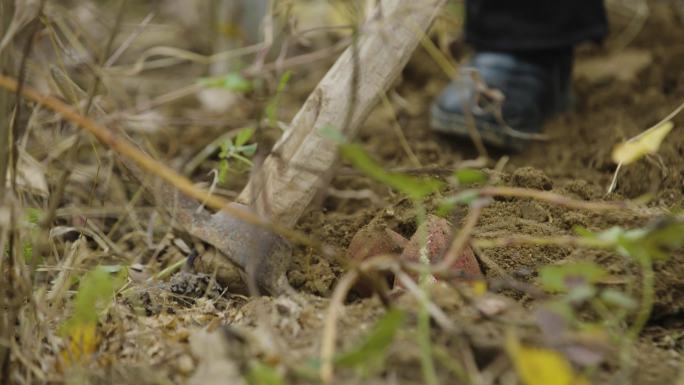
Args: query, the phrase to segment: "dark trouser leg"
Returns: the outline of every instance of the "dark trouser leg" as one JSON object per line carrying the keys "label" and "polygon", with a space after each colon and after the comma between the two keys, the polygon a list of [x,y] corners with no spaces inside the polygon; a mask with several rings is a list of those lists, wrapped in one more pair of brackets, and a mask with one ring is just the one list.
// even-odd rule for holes
{"label": "dark trouser leg", "polygon": [[572,46],[584,40],[601,40],[606,34],[608,29],[604,6],[602,0],[466,0],[466,11],[465,34],[466,40],[478,50],[497,51],[522,51],[555,49]]}

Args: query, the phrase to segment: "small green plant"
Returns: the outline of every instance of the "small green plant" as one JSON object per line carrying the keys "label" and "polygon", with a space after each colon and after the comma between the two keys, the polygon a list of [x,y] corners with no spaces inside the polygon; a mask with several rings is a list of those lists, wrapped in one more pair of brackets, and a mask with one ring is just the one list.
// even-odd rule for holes
{"label": "small green plant", "polygon": [[230,161],[233,160],[250,167],[252,166],[252,161],[249,159],[256,153],[257,147],[257,143],[246,144],[253,136],[255,131],[252,127],[241,130],[236,136],[234,141],[230,139],[221,144],[219,155],[220,160],[219,167],[219,182],[225,184],[227,173],[230,169]]}
{"label": "small green plant", "polygon": [[403,311],[396,309],[391,309],[378,320],[370,332],[355,346],[335,358],[335,363],[340,366],[356,369],[362,375],[367,375],[380,368],[382,368],[386,358],[387,350],[394,340],[397,333],[404,323],[406,319],[406,315]]}
{"label": "small green plant", "polygon": [[327,126],[321,128],[319,131],[322,135],[338,143],[342,157],[348,161],[357,169],[369,177],[394,189],[404,194],[412,199],[416,202],[429,195],[438,191],[444,186],[443,182],[434,178],[426,177],[415,177],[407,174],[387,171],[374,160],[360,145],[352,143],[348,143],[342,132],[333,127]]}
{"label": "small green plant", "polygon": [[542,285],[547,291],[559,294],[547,304],[549,310],[561,316],[572,325],[581,328],[587,328],[587,324],[581,321],[576,310],[587,305],[594,310],[602,325],[613,331],[616,336],[623,336],[623,325],[627,319],[633,318],[627,334],[630,340],[636,338],[648,321],[655,299],[653,261],[665,261],[673,251],[684,246],[684,222],[675,217],[665,217],[643,228],[629,229],[614,227],[599,233],[595,233],[585,230],[578,230],[580,236],[577,240],[578,245],[584,241],[588,244],[612,250],[627,258],[627,262],[636,262],[641,268],[641,286],[640,301],[623,291],[601,285],[602,280],[608,277],[608,273],[601,267],[591,262],[581,262],[556,266],[546,266],[540,269],[539,279]]}
{"label": "small green plant", "polygon": [[[540,283],[545,290],[557,294],[547,305],[547,309],[561,316],[572,325],[580,328],[585,326],[575,310],[585,305],[589,305],[602,316],[604,325],[618,326],[628,313],[636,308],[636,301],[626,294],[615,289],[600,286],[600,282],[609,275],[603,268],[592,262],[577,262],[561,265],[548,265],[541,268],[539,272]],[[606,317],[610,309],[610,320]]]}
{"label": "small green plant", "polygon": [[61,355],[64,363],[68,366],[81,361],[91,355],[96,349],[98,344],[97,333],[97,323],[101,312],[109,305],[116,290],[124,283],[126,275],[125,269],[118,269],[118,274],[114,275],[110,273],[112,267],[97,267],[81,278],[78,291],[75,298],[75,305],[73,314],[62,324],[61,333],[68,338],[69,344],[62,350]]}

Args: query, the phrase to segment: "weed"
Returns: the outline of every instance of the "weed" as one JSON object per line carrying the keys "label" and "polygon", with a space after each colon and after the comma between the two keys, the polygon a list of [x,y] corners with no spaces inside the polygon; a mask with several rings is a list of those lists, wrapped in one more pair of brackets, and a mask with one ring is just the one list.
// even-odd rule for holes
{"label": "weed", "polygon": [[230,161],[234,160],[251,168],[253,162],[249,159],[256,153],[257,147],[257,143],[246,144],[253,137],[255,130],[251,126],[240,131],[235,138],[235,141],[228,139],[222,144],[219,154],[220,161],[219,166],[219,183],[225,183],[227,174],[230,169]]}
{"label": "weed", "polygon": [[125,279],[125,269],[118,269],[118,274],[114,275],[110,273],[111,269],[107,267],[97,267],[81,278],[79,288],[74,301],[74,313],[62,324],[61,333],[68,338],[69,345],[62,350],[62,360],[67,367],[86,359],[96,350],[98,342],[97,333],[97,323],[101,313],[110,303],[116,290],[122,285]]}

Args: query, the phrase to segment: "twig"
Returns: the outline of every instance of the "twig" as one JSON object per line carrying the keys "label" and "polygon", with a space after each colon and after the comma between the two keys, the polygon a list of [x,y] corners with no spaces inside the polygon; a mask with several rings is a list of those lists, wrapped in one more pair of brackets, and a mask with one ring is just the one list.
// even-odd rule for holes
{"label": "twig", "polygon": [[126,50],[133,42],[144,30],[154,17],[154,13],[149,13],[136,27],[135,29],[121,45],[117,49],[107,60],[102,67],[109,67],[113,65]]}
{"label": "twig", "polygon": [[471,247],[478,258],[488,269],[492,270],[499,276],[503,279],[509,281],[514,281],[513,277],[495,261],[492,259],[478,247],[471,242]]}
{"label": "twig", "polygon": [[429,300],[425,294],[410,276],[397,267],[393,271],[395,275],[400,282],[419,302],[425,306],[428,312],[439,326],[444,330],[448,332],[456,332],[458,329],[456,325],[439,307]]}
{"label": "twig", "polygon": [[611,194],[615,189],[617,186],[617,182],[620,170],[621,170],[622,164],[623,163],[619,163],[616,168],[614,173],[611,179],[611,182],[607,190],[607,194]]}
{"label": "twig", "polygon": [[[18,161],[19,152],[17,147],[20,135],[20,129],[19,125],[22,119],[22,114],[21,91],[24,85],[27,69],[27,64],[34,41],[35,36],[40,28],[39,16],[42,14],[45,3],[45,0],[41,0],[35,14],[31,18],[32,28],[25,43],[19,67],[19,72],[17,76],[18,85],[15,91],[15,107],[14,118],[12,121],[12,126],[9,132],[10,136],[9,142],[11,158],[10,164],[12,169],[11,176],[11,184],[13,192],[17,193],[16,185]],[[0,183],[5,183],[4,178]]]}
{"label": "twig", "polygon": [[433,271],[447,271],[461,255],[463,251],[467,246],[469,240],[482,212],[482,206],[476,204],[472,206],[465,220],[463,225],[447,251],[443,260],[438,265],[434,267]]}
{"label": "twig", "polygon": [[655,276],[652,261],[650,257],[641,257],[643,258],[638,258],[642,274],[642,289],[640,305],[633,324],[628,330],[627,335],[631,341],[635,341],[640,333],[643,329],[648,321],[651,314],[654,302],[655,292],[654,283],[655,285]]}
{"label": "twig", "polygon": [[366,199],[370,201],[375,205],[379,207],[383,206],[385,203],[373,190],[369,189],[361,189],[357,190],[349,189],[342,190],[333,188],[334,187],[328,187],[326,190],[326,194],[330,196],[342,199],[353,200],[362,200]]}
{"label": "twig", "polygon": [[593,211],[605,211],[626,209],[630,207],[629,202],[593,202],[577,200],[558,194],[550,192],[524,188],[514,187],[485,187],[474,191],[484,196],[504,196],[522,198],[529,198],[538,200],[557,205],[564,206],[571,209],[577,209]]}
{"label": "twig", "polygon": [[[433,359],[432,344],[430,333],[430,316],[424,303],[418,313],[418,322],[417,326],[418,334],[418,342],[420,353],[421,368],[426,385],[438,385],[439,383],[437,376]],[[423,285],[429,285],[427,282]]]}
{"label": "twig", "polygon": [[396,134],[400,144],[404,150],[409,160],[413,165],[414,167],[419,168],[423,167],[420,161],[415,154],[411,148],[401,127],[398,121],[396,113],[386,94],[387,93],[383,93],[381,99],[386,108],[390,111],[392,119],[392,125]]}
{"label": "twig", "polygon": [[[48,209],[44,217],[41,222],[42,228],[48,228],[54,220],[56,211],[61,201],[65,191],[68,180],[74,168],[69,165],[63,169],[58,180],[57,187],[52,195],[48,204]],[[121,0],[113,29],[110,34],[101,58],[100,62],[104,63],[111,50],[118,31],[123,21],[124,11],[128,0]],[[94,70],[93,83],[88,93],[86,104],[82,112],[84,116],[88,116],[98,90],[101,80],[97,71]],[[67,155],[67,163],[74,163],[77,155],[80,144],[80,136],[77,136],[75,142],[70,149]],[[93,184],[97,183],[97,178],[94,179]],[[97,172],[99,173],[99,163]]]}
{"label": "twig", "polygon": [[594,238],[587,238],[572,236],[558,236],[544,237],[525,235],[513,235],[499,238],[487,239],[473,239],[472,243],[474,247],[483,249],[492,248],[518,246],[544,246],[548,245],[561,246],[588,247],[597,248],[608,248],[612,246],[612,242]]}
{"label": "twig", "polygon": [[333,292],[325,319],[321,347],[321,361],[320,376],[322,381],[326,384],[331,384],[333,379],[334,365],[333,361],[335,350],[335,344],[337,332],[337,320],[342,309],[344,300],[352,286],[360,276],[357,270],[350,270],[339,280]]}
{"label": "twig", "polygon": [[[6,182],[9,163],[9,143],[11,124],[11,113],[12,109],[9,91],[0,92],[0,182],[0,204],[4,204],[6,188]],[[13,0],[2,0],[3,13],[0,28],[5,29],[11,24],[14,4]],[[8,51],[4,50],[0,50],[0,73],[6,74],[13,69],[12,61],[12,57]]]}
{"label": "twig", "polygon": [[650,11],[647,0],[637,1],[638,2],[610,1],[606,2],[611,6],[611,10],[619,10],[623,11],[623,15],[627,13],[631,13],[631,19],[627,25],[613,40],[609,42],[611,47],[610,51],[615,52],[625,49],[638,35],[642,30],[650,13]]}
{"label": "twig", "polygon": [[177,271],[181,269],[181,267],[187,263],[187,258],[183,258],[168,266],[147,280],[148,282],[152,282],[162,280],[170,276]]}

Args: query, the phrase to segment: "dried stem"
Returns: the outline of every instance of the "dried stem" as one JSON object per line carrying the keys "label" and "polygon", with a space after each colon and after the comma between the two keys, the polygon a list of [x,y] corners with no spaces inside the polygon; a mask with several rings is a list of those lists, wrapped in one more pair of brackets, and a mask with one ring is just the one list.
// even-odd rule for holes
{"label": "dried stem", "polygon": [[[73,167],[66,166],[63,170],[58,180],[57,186],[50,198],[47,211],[41,223],[43,228],[48,228],[54,220],[56,211],[62,199],[65,192],[67,183],[73,169]],[[115,38],[122,23],[125,8],[128,0],[121,0],[118,11],[115,23],[100,59],[100,64],[104,63],[109,55],[113,45]],[[88,116],[98,90],[101,80],[97,71],[95,71],[92,85],[88,93],[86,103],[82,112],[84,116]],[[71,147],[66,157],[66,161],[67,165],[74,163],[76,159],[80,145],[80,136],[77,134],[75,143]],[[97,178],[95,178],[94,185],[97,181]],[[100,169],[98,165],[98,174]]]}
{"label": "dried stem", "polygon": [[435,272],[445,271],[449,269],[460,256],[467,246],[469,240],[482,212],[482,207],[479,205],[474,205],[466,217],[463,225],[447,251],[443,260],[438,265],[433,268]]}
{"label": "dried stem", "polygon": [[[10,90],[0,91],[0,182],[0,205],[4,202],[6,186],[5,183],[7,176],[9,161],[9,139],[11,116],[11,99],[9,95]],[[5,33],[11,22],[14,11],[14,1],[10,0],[3,0],[0,4],[2,16],[0,31]],[[12,57],[7,49],[0,51],[0,73],[3,75],[9,75],[8,71],[13,70]]]}
{"label": "dried stem", "polygon": [[333,360],[335,352],[335,346],[337,331],[337,320],[344,305],[344,301],[350,289],[359,277],[358,270],[349,270],[338,282],[331,297],[330,302],[324,323],[323,333],[321,347],[321,360],[320,377],[325,384],[331,384],[333,379],[334,365]]}
{"label": "dried stem", "polygon": [[[9,137],[12,105],[11,105],[10,90],[0,90],[0,209],[5,210],[6,182],[9,161]],[[12,341],[15,329],[16,319],[13,308],[8,305],[13,289],[11,284],[13,271],[5,264],[6,258],[3,252],[0,256],[0,306],[3,310],[0,314],[0,338],[4,341]],[[0,343],[0,383],[9,383],[11,354],[10,347],[4,343]],[[14,11],[14,0],[1,0],[0,5],[0,32],[5,34],[11,22]],[[0,50],[0,73],[4,75],[13,70],[12,58],[8,50]],[[6,250],[7,231],[3,226],[0,230],[0,250]]]}
{"label": "dried stem", "polygon": [[500,238],[486,239],[474,239],[472,242],[475,247],[484,249],[489,248],[520,246],[544,246],[548,245],[561,246],[588,247],[599,248],[608,248],[612,246],[611,242],[599,239],[578,237],[574,236],[555,236],[545,237],[526,235],[512,235]]}
{"label": "dried stem", "polygon": [[550,192],[524,188],[514,187],[485,187],[476,191],[483,196],[503,196],[534,199],[557,205],[564,206],[571,209],[577,209],[593,211],[606,211],[630,208],[629,202],[594,202],[577,200],[558,194]]}
{"label": "dried stem", "polygon": [[392,125],[402,148],[403,148],[409,160],[415,168],[419,168],[423,167],[420,161],[411,148],[399,122],[394,108],[389,100],[386,93],[382,93],[382,102],[385,107],[390,111],[392,119]]}

